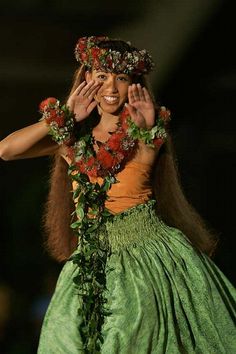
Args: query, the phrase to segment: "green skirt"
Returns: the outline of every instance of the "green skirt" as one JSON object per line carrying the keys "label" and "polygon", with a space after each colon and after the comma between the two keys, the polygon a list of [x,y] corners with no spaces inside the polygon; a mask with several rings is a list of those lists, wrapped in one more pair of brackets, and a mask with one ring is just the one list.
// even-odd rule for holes
{"label": "green skirt", "polygon": [[[101,354],[173,354],[177,353],[220,354],[236,354],[236,290],[211,259],[204,254],[195,250],[185,235],[177,229],[166,225],[156,216],[152,201],[146,204],[140,205],[115,216],[112,220],[106,223],[106,232],[112,251],[107,260],[107,265],[114,270],[107,272],[107,288],[106,292],[107,304],[111,314],[105,318],[102,330],[104,341],[101,350]],[[46,314],[42,328],[38,352],[40,354],[72,354],[83,353],[81,340],[78,328],[80,320],[78,314],[79,300],[73,280],[77,270],[71,260],[66,262],[59,277],[56,289]]]}

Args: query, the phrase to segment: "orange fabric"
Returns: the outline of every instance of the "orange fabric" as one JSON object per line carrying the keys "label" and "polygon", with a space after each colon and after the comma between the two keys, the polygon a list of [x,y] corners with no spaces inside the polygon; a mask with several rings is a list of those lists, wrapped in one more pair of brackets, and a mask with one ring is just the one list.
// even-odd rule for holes
{"label": "orange fabric", "polygon": [[[126,165],[124,169],[116,175],[117,183],[113,184],[108,192],[109,199],[105,203],[106,208],[113,214],[119,213],[127,209],[136,205],[144,203],[149,200],[152,194],[152,190],[150,181],[151,165],[134,161],[129,161]],[[103,180],[101,177],[95,178],[89,178],[93,184],[97,182],[101,184]],[[75,188],[76,184],[75,185],[73,181],[73,188]]]}

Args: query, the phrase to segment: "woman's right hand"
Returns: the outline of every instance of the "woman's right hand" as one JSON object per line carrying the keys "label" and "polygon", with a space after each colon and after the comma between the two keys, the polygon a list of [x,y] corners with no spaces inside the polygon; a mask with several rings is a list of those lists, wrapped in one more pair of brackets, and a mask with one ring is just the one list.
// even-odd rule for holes
{"label": "woman's right hand", "polygon": [[67,101],[67,105],[70,109],[70,110],[74,112],[76,121],[78,122],[83,120],[88,117],[94,108],[96,107],[97,103],[94,99],[94,97],[98,91],[102,84],[94,81],[95,80],[92,80],[88,83],[85,81],[82,82],[71,95]]}

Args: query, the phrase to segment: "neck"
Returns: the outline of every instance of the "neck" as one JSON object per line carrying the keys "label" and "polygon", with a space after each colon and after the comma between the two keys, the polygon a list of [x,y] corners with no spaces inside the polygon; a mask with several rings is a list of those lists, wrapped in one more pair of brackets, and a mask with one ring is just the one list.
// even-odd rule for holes
{"label": "neck", "polygon": [[118,121],[119,121],[119,115],[114,115],[109,113],[103,112],[102,111],[101,118],[99,124],[100,129],[104,131],[105,132],[112,132],[116,130]]}

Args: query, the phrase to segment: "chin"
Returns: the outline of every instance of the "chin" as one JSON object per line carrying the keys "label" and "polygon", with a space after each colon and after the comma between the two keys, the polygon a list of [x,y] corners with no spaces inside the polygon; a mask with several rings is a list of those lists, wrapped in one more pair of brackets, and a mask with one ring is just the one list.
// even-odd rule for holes
{"label": "chin", "polygon": [[121,112],[124,106],[124,104],[120,105],[114,105],[104,104],[100,104],[100,106],[104,112],[111,114],[117,115],[118,114]]}

